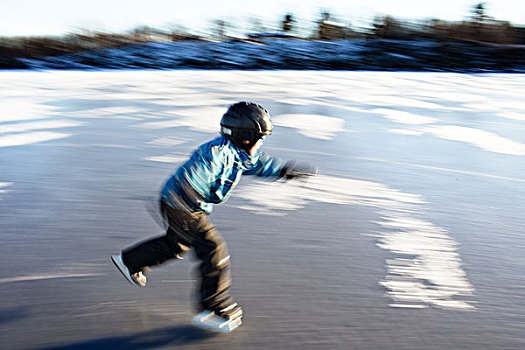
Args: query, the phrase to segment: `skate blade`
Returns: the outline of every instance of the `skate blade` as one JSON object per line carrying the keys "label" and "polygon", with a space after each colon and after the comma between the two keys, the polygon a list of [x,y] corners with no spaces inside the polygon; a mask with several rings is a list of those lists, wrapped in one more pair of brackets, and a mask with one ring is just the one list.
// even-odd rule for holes
{"label": "skate blade", "polygon": [[191,324],[198,328],[217,333],[227,333],[231,332],[240,326],[242,323],[241,317],[231,320],[225,320],[222,318],[217,316],[212,312],[204,311],[194,317]]}

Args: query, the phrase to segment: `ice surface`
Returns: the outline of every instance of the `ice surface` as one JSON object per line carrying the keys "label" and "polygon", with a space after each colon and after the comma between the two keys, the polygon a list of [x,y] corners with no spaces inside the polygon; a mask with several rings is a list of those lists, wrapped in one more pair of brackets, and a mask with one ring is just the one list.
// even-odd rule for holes
{"label": "ice surface", "polygon": [[[0,87],[0,145],[6,153],[9,149],[80,136],[101,117],[112,123],[117,120],[135,132],[153,133],[168,130],[172,136],[156,135],[144,140],[128,140],[126,145],[105,143],[117,147],[135,147],[142,152],[137,162],[179,163],[187,159],[191,141],[187,132],[207,138],[217,134],[219,120],[229,104],[239,100],[254,100],[268,106],[277,129],[285,135],[328,144],[333,143],[344,152],[344,138],[349,132],[376,134],[376,141],[389,135],[400,143],[407,142],[426,144],[431,148],[456,147],[471,154],[495,157],[510,157],[519,162],[525,154],[525,145],[522,131],[524,124],[522,94],[525,85],[523,75],[470,75],[435,73],[331,72],[266,71],[262,72],[230,71],[198,71],[44,72],[3,72]],[[376,222],[378,246],[396,256],[386,261],[386,276],[379,283],[386,289],[394,307],[436,307],[454,309],[473,309],[474,290],[465,273],[457,245],[446,228],[437,226],[424,217],[425,198],[416,193],[406,193],[379,181],[358,179],[351,176],[323,174],[306,183],[269,183],[249,182],[236,194],[239,207],[263,215],[282,215],[304,208],[311,203],[373,207],[382,218]],[[506,174],[504,169],[487,174],[480,171],[455,168],[453,164],[441,166],[398,162],[397,164],[462,174],[477,175],[492,179],[524,181],[520,176]],[[16,180],[3,177],[0,184],[0,196]],[[366,159],[366,141],[363,137],[362,150],[351,149],[359,159]],[[98,139],[90,145],[101,145]]]}
{"label": "ice surface", "polygon": [[288,211],[297,210],[305,207],[309,202],[317,202],[333,204],[370,206],[380,209],[382,220],[376,223],[386,229],[377,233],[379,247],[402,256],[413,256],[409,259],[405,258],[387,260],[387,277],[379,283],[387,289],[394,302],[392,306],[399,307],[431,306],[454,309],[475,309],[469,301],[453,299],[457,297],[472,298],[475,289],[468,281],[462,266],[462,262],[457,250],[457,245],[444,229],[417,217],[420,207],[425,202],[420,196],[401,192],[379,183],[353,179],[319,175],[305,183],[297,182],[270,184],[261,182],[248,185],[234,194],[252,204],[239,206],[259,214],[282,216]]}

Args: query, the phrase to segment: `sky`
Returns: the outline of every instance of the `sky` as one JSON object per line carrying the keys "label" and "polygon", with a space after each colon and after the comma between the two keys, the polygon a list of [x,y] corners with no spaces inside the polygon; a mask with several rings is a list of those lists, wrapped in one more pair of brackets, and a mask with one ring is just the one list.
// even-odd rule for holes
{"label": "sky", "polygon": [[[276,28],[280,19],[287,13],[293,13],[304,27],[316,20],[322,9],[327,9],[345,23],[349,23],[354,27],[368,26],[376,15],[391,15],[398,18],[412,20],[431,18],[459,21],[470,15],[471,7],[479,2],[474,0],[442,0],[438,1],[418,0],[268,0],[261,1],[247,0],[205,0],[201,1],[161,0],[138,1],[134,0],[95,0],[85,1],[71,0],[66,2],[62,0],[2,0],[2,11],[0,11],[0,36],[35,35],[58,35],[85,30],[99,30],[107,32],[124,32],[139,26],[147,25],[161,29],[170,29],[181,26],[197,34],[209,31],[213,19],[221,19],[234,24],[238,31],[252,32],[254,19],[258,19],[269,29]],[[484,2],[488,15],[517,24],[525,24],[525,2],[516,0],[493,0]]]}

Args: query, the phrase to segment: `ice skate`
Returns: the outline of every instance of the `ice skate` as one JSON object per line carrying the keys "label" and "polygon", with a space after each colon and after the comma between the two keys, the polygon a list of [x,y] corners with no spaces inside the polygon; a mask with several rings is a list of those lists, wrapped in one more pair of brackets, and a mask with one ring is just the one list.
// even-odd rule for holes
{"label": "ice skate", "polygon": [[136,273],[132,274],[131,273],[124,263],[122,259],[122,254],[118,255],[112,255],[111,258],[115,265],[128,281],[132,284],[136,286],[145,287],[147,280],[145,275],[140,271]]}
{"label": "ice skate", "polygon": [[210,331],[220,333],[228,333],[239,327],[242,323],[242,308],[235,303],[228,307],[218,311],[209,310],[205,310],[196,315],[192,320],[192,324],[196,327]]}

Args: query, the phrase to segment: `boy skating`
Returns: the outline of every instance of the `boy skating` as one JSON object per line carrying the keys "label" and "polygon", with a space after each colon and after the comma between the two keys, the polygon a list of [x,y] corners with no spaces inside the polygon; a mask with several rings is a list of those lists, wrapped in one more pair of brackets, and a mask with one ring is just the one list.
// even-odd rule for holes
{"label": "boy skating", "polygon": [[112,260],[129,282],[137,286],[145,287],[147,281],[144,271],[149,267],[161,264],[171,259],[181,259],[188,250],[193,248],[200,263],[200,281],[199,312],[193,319],[194,325],[214,331],[228,332],[236,328],[241,324],[242,310],[229,294],[231,282],[229,273],[230,259],[225,243],[220,235],[208,219],[213,205],[221,203],[227,200],[243,174],[277,179],[282,178],[306,177],[317,173],[317,169],[298,164],[292,161],[284,163],[263,153],[258,152],[264,138],[272,133],[273,128],[269,113],[262,106],[248,102],[240,102],[230,106],[221,119],[221,135],[197,148],[188,161],[179,168],[166,182],[161,192],[160,201],[160,209],[168,227],[165,235],[151,239],[124,250],[120,255],[113,255]]}

